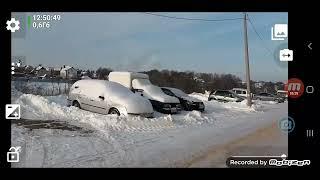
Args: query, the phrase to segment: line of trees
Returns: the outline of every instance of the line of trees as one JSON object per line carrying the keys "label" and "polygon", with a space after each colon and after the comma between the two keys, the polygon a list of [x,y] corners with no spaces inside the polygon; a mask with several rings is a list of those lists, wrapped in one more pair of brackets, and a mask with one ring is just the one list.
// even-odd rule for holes
{"label": "line of trees", "polygon": [[201,73],[197,73],[190,71],[181,72],[164,70],[161,71],[155,70],[144,72],[150,76],[150,81],[156,85],[163,86],[173,87],[184,90],[186,93],[199,92],[203,93],[207,90],[212,91],[218,89],[231,89],[235,87],[240,87],[241,83],[241,79],[235,75],[229,74],[223,74]]}
{"label": "line of trees", "polygon": [[[197,73],[190,71],[178,72],[180,71],[161,70],[161,71],[154,69],[155,70],[145,71],[141,72],[149,75],[150,81],[154,84],[161,87],[172,87],[179,88],[187,93],[198,92],[204,93],[206,89],[211,91],[217,89],[231,89],[235,87],[241,87],[241,79],[235,75],[229,74],[223,74],[201,73]],[[111,70],[113,69],[100,67],[96,70],[96,75],[98,79],[104,79],[106,80],[109,73],[113,71]]]}
{"label": "line of trees", "polygon": [[[180,71],[166,70],[162,70],[152,69],[154,70],[145,71],[141,72],[149,75],[150,81],[155,85],[162,87],[174,87],[182,90],[188,93],[196,92],[203,93],[206,91],[212,91],[220,89],[225,90],[229,90],[233,88],[246,88],[246,84],[243,84],[240,78],[232,74],[203,73],[198,73],[191,71],[186,71],[182,72]],[[87,76],[94,79],[99,79],[108,80],[109,73],[113,71],[111,68],[104,67],[100,67],[96,70],[86,70],[77,69],[79,80],[81,76]],[[284,83],[280,82],[263,82],[263,85],[261,87],[257,88],[254,81],[251,81],[251,91],[254,93],[264,92],[275,93],[277,89],[284,89]],[[51,82],[57,82],[53,78]]]}
{"label": "line of trees", "polygon": [[[147,71],[142,71],[141,73],[148,74],[151,82],[155,85],[162,87],[174,87],[182,90],[188,93],[196,92],[203,93],[207,90],[208,91],[212,91],[220,89],[225,90],[229,90],[233,88],[246,88],[246,84],[243,84],[241,79],[235,75],[231,74],[204,73],[198,73],[191,71],[186,71],[182,72],[169,70],[158,70],[155,69]],[[265,82],[261,88],[255,88],[255,82],[251,80],[251,91],[254,93],[264,92],[275,93],[276,91],[276,87],[279,89],[284,89],[284,84],[281,82]],[[109,73],[113,71],[112,69],[101,67],[97,69],[96,74],[97,78],[107,80]]]}

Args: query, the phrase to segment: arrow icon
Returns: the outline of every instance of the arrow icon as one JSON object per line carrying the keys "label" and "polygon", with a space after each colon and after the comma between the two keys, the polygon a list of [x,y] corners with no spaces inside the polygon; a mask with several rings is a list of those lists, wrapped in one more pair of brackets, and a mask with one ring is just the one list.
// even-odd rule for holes
{"label": "arrow icon", "polygon": [[285,54],[281,55],[284,57],[288,57],[289,59],[290,55],[291,54]]}
{"label": "arrow icon", "polygon": [[311,48],[312,44],[313,43],[309,43],[308,46],[309,49],[312,50],[312,46]]}

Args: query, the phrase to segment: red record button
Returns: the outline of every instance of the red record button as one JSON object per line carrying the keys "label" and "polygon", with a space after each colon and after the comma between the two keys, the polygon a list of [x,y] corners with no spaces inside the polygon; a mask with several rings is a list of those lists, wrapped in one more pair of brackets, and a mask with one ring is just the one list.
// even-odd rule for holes
{"label": "red record button", "polygon": [[304,86],[303,82],[299,79],[295,78],[291,78],[290,80],[289,78],[287,85],[286,83],[285,89],[288,93],[288,96],[291,98],[298,98],[303,95],[304,91]]}

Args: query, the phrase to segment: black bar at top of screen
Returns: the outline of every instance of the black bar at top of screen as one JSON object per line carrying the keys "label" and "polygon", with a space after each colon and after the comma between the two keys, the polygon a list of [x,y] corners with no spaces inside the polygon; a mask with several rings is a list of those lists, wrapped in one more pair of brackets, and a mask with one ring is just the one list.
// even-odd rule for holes
{"label": "black bar at top of screen", "polygon": [[164,12],[172,12],[176,11],[191,12],[195,12],[199,11],[204,12],[244,12],[242,11],[251,12],[283,12],[288,11],[289,0],[226,0],[222,1],[208,0],[183,0],[175,1],[171,0],[151,1],[143,0],[133,1],[128,1],[120,0],[107,3],[102,1],[98,3],[83,2],[71,3],[65,3],[67,2],[59,3],[58,2],[47,4],[45,0],[40,3],[27,3],[23,4],[19,3],[16,3],[9,8],[10,11],[15,12],[46,12],[50,11],[65,12],[84,12],[88,11],[105,12],[111,11],[118,12]]}

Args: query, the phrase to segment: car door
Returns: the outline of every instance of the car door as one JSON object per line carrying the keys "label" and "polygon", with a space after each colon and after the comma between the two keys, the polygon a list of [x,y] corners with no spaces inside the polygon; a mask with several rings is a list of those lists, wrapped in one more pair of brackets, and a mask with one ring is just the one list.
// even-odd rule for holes
{"label": "car door", "polygon": [[246,98],[247,96],[247,91],[242,91],[242,92],[241,96]]}
{"label": "car door", "polygon": [[225,101],[231,102],[236,100],[235,99],[232,93],[230,92],[225,92]]}
{"label": "car door", "polygon": [[88,89],[85,85],[81,85],[81,87],[79,89],[79,94],[78,98],[81,104],[81,108],[85,110],[92,111],[90,104],[90,98],[88,94]]}
{"label": "car door", "polygon": [[263,93],[259,93],[258,95],[257,93],[256,99],[261,100],[263,100]]}
{"label": "car door", "polygon": [[91,107],[91,111],[102,114],[107,114],[109,109],[108,106],[107,99],[107,95],[104,90],[103,88],[97,88],[97,90],[93,92],[95,93],[90,94],[90,102],[89,102]]}
{"label": "car door", "polygon": [[268,101],[275,101],[275,96],[271,94],[267,94],[267,97]]}
{"label": "car door", "polygon": [[270,98],[269,98],[267,93],[261,93],[260,96],[259,96],[261,100],[265,101],[269,101]]}
{"label": "car door", "polygon": [[224,101],[225,99],[223,91],[216,91],[215,96],[214,96],[217,100]]}

